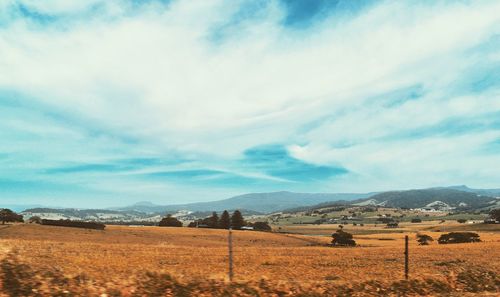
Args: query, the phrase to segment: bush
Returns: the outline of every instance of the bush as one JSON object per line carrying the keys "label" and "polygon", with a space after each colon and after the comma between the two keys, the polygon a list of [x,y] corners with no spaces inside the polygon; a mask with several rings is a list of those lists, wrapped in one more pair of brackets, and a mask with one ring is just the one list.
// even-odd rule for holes
{"label": "bush", "polygon": [[457,222],[460,223],[465,223],[468,221],[465,219],[457,219]]}
{"label": "bush", "polygon": [[28,222],[32,224],[42,224],[42,219],[40,217],[36,216],[33,216],[29,218]]}
{"label": "bush", "polygon": [[256,222],[250,225],[255,229],[253,230],[264,231],[271,231],[272,229],[267,222]]}
{"label": "bush", "polygon": [[439,245],[440,244],[448,244],[461,243],[465,243],[480,242],[481,241],[478,234],[473,232],[450,232],[452,233],[442,234],[438,240]]}
{"label": "bush", "polygon": [[419,242],[419,245],[429,245],[429,242],[433,241],[433,238],[431,236],[423,234],[417,234],[417,242]]}
{"label": "bush", "polygon": [[105,225],[100,223],[92,222],[75,221],[67,220],[55,220],[43,219],[42,221],[42,225],[49,225],[54,226],[69,227],[82,228],[99,230],[103,230],[105,229]]}
{"label": "bush", "polygon": [[4,224],[7,222],[24,222],[23,217],[24,216],[20,215],[9,209],[0,209],[0,221]]}
{"label": "bush", "polygon": [[411,223],[420,223],[423,221],[419,218],[415,218],[411,220]]}
{"label": "bush", "polygon": [[389,223],[385,226],[388,228],[397,228],[399,227],[399,223],[397,222],[393,222]]}
{"label": "bush", "polygon": [[349,233],[342,230],[343,229],[339,229],[334,233],[332,235],[332,239],[333,237],[331,244],[334,246],[355,246],[356,244],[353,238],[352,234]]}
{"label": "bush", "polygon": [[173,217],[169,214],[159,222],[159,226],[162,227],[181,227],[183,226],[182,222],[177,219],[178,218]]}

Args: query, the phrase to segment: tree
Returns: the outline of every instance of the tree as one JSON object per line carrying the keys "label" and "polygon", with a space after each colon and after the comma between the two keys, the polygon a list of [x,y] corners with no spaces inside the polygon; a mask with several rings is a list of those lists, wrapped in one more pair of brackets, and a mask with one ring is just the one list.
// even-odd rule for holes
{"label": "tree", "polygon": [[500,208],[496,208],[498,209],[493,209],[490,213],[490,215],[491,219],[492,219],[497,222],[499,222],[500,220]]}
{"label": "tree", "polygon": [[4,224],[7,222],[23,222],[23,216],[18,214],[13,211],[9,209],[1,209],[0,212],[0,221]]}
{"label": "tree", "polygon": [[224,211],[221,216],[219,222],[219,227],[223,229],[229,229],[229,228],[231,225],[231,219],[229,214],[227,210],[224,210]]}
{"label": "tree", "polygon": [[457,222],[460,223],[465,223],[468,221],[465,219],[457,219]]}
{"label": "tree", "polygon": [[178,218],[173,217],[169,214],[164,218],[160,221],[159,226],[162,227],[182,227],[182,222],[177,219]]}
{"label": "tree", "polygon": [[440,244],[449,244],[460,243],[464,243],[481,242],[480,237],[477,233],[471,232],[450,232],[452,233],[443,234],[439,237],[438,242]]}
{"label": "tree", "polygon": [[32,224],[42,224],[42,219],[38,216],[33,216],[29,218],[28,222]]}
{"label": "tree", "polygon": [[420,223],[423,221],[419,218],[413,218],[411,221],[411,223]]}
{"label": "tree", "polygon": [[231,227],[234,229],[238,230],[245,225],[245,222],[241,213],[239,210],[235,210],[232,215],[231,218]]}
{"label": "tree", "polygon": [[254,230],[263,231],[271,231],[272,229],[267,222],[256,222],[252,224]]}
{"label": "tree", "polygon": [[332,235],[332,242],[331,242],[333,246],[355,246],[356,244],[353,238],[352,234],[349,233],[342,230],[343,229],[339,229],[334,233]]}
{"label": "tree", "polygon": [[424,234],[417,234],[417,242],[419,242],[419,245],[429,245],[429,242],[433,241],[433,238],[431,236]]}
{"label": "tree", "polygon": [[219,218],[217,213],[215,212],[213,212],[211,217],[207,218],[206,224],[210,227],[208,228],[218,228],[219,226]]}

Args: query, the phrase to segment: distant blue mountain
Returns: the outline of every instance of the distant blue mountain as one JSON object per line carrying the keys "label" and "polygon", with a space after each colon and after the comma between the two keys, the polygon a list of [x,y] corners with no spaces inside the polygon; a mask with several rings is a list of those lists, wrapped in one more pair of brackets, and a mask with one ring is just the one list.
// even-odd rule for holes
{"label": "distant blue mountain", "polygon": [[43,207],[42,205],[34,204],[27,204],[23,205],[21,204],[4,204],[0,203],[0,209],[5,208],[6,208],[10,209],[16,212],[21,212],[25,210],[25,209],[34,208],[39,208]]}
{"label": "distant blue mountain", "polygon": [[163,206],[142,202],[130,206],[114,209],[119,210],[128,211],[132,210],[151,213],[158,212],[169,212],[181,210],[198,211],[216,211],[240,209],[262,213],[270,213],[296,207],[305,206],[312,206],[320,203],[343,200],[353,200],[367,198],[371,196],[375,193],[300,193],[281,191],[282,192],[260,193],[253,193],[241,195],[226,199],[217,201],[174,205],[167,205]]}
{"label": "distant blue mountain", "polygon": [[461,185],[457,186],[453,186],[447,187],[445,188],[452,189],[466,192],[475,193],[479,195],[496,197],[500,197],[500,189],[476,189],[470,188],[465,185]]}
{"label": "distant blue mountain", "polygon": [[[129,206],[109,208],[109,210],[115,210],[129,212],[139,212],[147,214],[154,214],[184,210],[199,212],[230,210],[237,209],[260,213],[269,213],[301,207],[319,206],[337,202],[362,204],[370,198],[375,202],[398,207],[422,207],[437,200],[454,205],[461,202],[471,206],[483,205],[488,198],[480,196],[500,197],[500,189],[473,189],[463,185],[447,187],[438,187],[429,189],[400,191],[391,191],[375,193],[298,193],[285,191],[266,193],[253,193],[241,195],[226,199],[216,201],[171,205],[158,205],[145,200]],[[45,206],[39,205],[5,204],[0,204],[0,208],[9,208],[17,212],[32,208],[41,208]]]}

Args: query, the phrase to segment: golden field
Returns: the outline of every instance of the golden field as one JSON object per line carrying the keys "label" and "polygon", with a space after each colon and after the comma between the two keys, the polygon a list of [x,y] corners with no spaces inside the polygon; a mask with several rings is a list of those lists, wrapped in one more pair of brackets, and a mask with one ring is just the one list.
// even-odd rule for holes
{"label": "golden field", "polygon": [[[233,231],[235,282],[228,284],[227,231],[210,229],[108,226],[104,231],[25,224],[0,226],[0,257],[2,261],[2,288],[5,296],[31,296],[77,296],[81,295],[126,296],[228,296],[236,295],[247,296],[375,296],[400,295],[405,292],[409,295],[472,295],[496,296],[500,291],[500,234],[497,229],[479,232],[483,243],[439,245],[435,242],[428,246],[418,246],[414,236],[418,230],[437,239],[441,233],[427,230],[435,230],[432,222],[423,224],[407,224],[388,233],[377,233],[379,228],[372,226],[347,228],[348,233],[352,231],[359,246],[352,248],[335,248],[324,246],[330,241],[330,237],[246,231]],[[307,234],[332,233],[337,226],[294,226],[289,227],[286,231]],[[410,281],[404,281],[404,237],[408,233],[410,237]],[[455,224],[448,224],[445,230],[460,228]]]}

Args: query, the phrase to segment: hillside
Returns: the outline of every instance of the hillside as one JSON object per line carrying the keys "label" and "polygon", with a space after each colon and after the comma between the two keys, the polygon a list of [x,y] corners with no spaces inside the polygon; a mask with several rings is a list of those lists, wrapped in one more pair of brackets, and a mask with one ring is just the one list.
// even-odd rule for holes
{"label": "hillside", "polygon": [[363,194],[341,193],[298,193],[283,191],[280,192],[262,193],[253,193],[237,196],[227,199],[217,201],[186,204],[161,206],[152,204],[147,202],[143,202],[127,207],[117,208],[117,210],[129,211],[132,210],[144,212],[175,211],[181,210],[196,211],[217,211],[237,209],[243,209],[260,213],[270,213],[296,207],[309,206],[321,203],[343,200],[351,200],[367,198],[374,194],[369,193]]}
{"label": "hillside", "polygon": [[405,208],[429,208],[452,209],[457,208],[467,210],[485,208],[489,206],[498,199],[492,197],[479,195],[473,192],[468,192],[447,188],[436,188],[434,189],[408,190],[406,191],[393,191],[376,194],[358,205],[378,205],[390,207]]}
{"label": "hillside", "polygon": [[212,211],[233,210],[240,209],[245,216],[261,214],[268,214],[281,211],[294,212],[323,208],[338,205],[352,205],[365,206],[374,205],[401,208],[429,208],[443,210],[485,210],[500,207],[500,198],[485,195],[482,193],[495,193],[496,190],[490,190],[472,189],[465,186],[448,187],[376,193],[299,193],[290,192],[252,193],[217,201],[172,205],[159,205],[148,202],[139,202],[130,206],[107,209],[70,209],[48,208],[32,208],[25,210],[22,214],[29,217],[34,215],[51,219],[68,219],[91,220],[106,222],[157,222],[165,213],[170,213],[182,219],[187,220],[208,216]]}
{"label": "hillside", "polygon": [[57,220],[62,219],[107,222],[130,222],[134,221],[151,222],[157,222],[162,218],[156,214],[149,214],[136,211],[122,211],[98,209],[76,209],[68,208],[64,209],[44,208],[32,208],[24,210],[21,214],[28,218],[33,216],[37,216],[46,219],[53,219]]}
{"label": "hillside", "polygon": [[475,193],[479,195],[486,196],[496,197],[500,197],[500,189],[478,189],[470,188],[465,185],[461,185],[459,186],[452,186],[447,188],[449,189],[453,189],[466,192]]}

